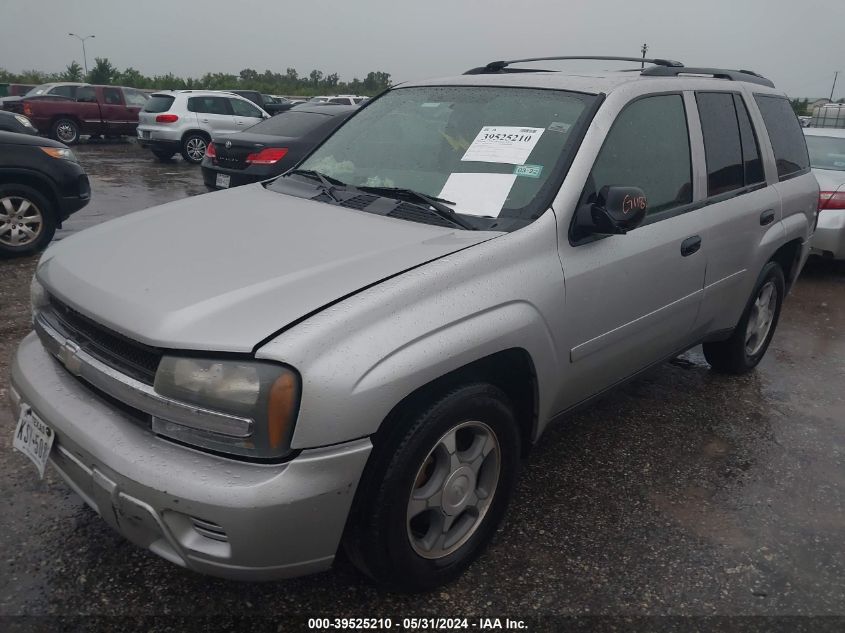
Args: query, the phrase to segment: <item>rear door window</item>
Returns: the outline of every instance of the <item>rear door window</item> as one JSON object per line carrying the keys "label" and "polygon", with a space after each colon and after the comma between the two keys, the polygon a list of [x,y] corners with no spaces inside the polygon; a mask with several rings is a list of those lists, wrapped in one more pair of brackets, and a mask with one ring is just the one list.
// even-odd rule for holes
{"label": "rear door window", "polygon": [[766,181],[759,149],[759,143],[743,98],[738,94],[734,94],[734,99],[740,131],[740,135],[742,146],[745,182],[746,187]]}
{"label": "rear door window", "polygon": [[169,110],[175,99],[175,97],[167,95],[158,95],[154,94],[148,99],[143,107],[143,112],[156,113],[161,113]]}
{"label": "rear door window", "polygon": [[806,171],[809,167],[809,160],[806,143],[797,117],[786,98],[772,95],[755,94],[755,99],[763,117],[775,157],[779,179],[783,180]]}
{"label": "rear door window", "polygon": [[692,199],[692,177],[689,135],[683,100],[680,95],[670,94],[641,98],[628,105],[618,116],[606,138],[593,167],[582,199],[589,203],[604,186],[632,186],[641,188],[648,198],[648,214],[652,215],[691,203]]}
{"label": "rear door window", "polygon": [[698,92],[696,98],[704,141],[708,181],[708,197],[744,188],[744,172],[741,141],[736,111],[732,94],[723,92],[714,93]]}
{"label": "rear door window", "polygon": [[188,110],[192,112],[201,113],[223,115],[228,115],[232,114],[229,104],[229,99],[223,97],[211,96],[203,97],[192,97],[188,99]]}

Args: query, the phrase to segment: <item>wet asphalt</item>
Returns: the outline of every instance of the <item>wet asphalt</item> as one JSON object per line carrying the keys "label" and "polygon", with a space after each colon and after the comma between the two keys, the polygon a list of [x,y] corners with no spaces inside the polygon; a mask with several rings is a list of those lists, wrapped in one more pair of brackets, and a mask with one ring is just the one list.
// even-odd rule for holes
{"label": "wet asphalt", "polygon": [[[306,618],[362,615],[533,618],[553,616],[845,616],[845,265],[811,260],[786,302],[771,349],[756,371],[739,379],[710,372],[699,347],[639,378],[548,431],[526,462],[508,517],[489,548],[463,577],[444,589],[417,596],[398,595],[370,585],[342,556],[329,573],[282,582],[246,584],[205,577],[179,568],[121,539],[50,470],[42,482],[27,459],[11,450],[14,421],[4,403],[0,407],[0,615],[184,616],[188,619],[258,615],[304,627]],[[93,201],[65,224],[56,239],[111,218],[188,195],[206,194],[198,168],[177,159],[164,165],[130,142],[79,145],[75,150],[92,179]],[[0,262],[0,398],[6,399],[9,356],[29,328],[28,286],[36,258]],[[814,630],[845,623],[845,619],[815,621]]]}

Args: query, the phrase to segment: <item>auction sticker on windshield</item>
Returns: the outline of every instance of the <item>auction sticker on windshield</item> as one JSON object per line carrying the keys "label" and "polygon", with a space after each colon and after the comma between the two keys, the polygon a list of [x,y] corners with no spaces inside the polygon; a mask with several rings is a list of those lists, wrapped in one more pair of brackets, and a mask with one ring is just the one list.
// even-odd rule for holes
{"label": "auction sticker on windshield", "polygon": [[45,423],[37,417],[29,406],[22,405],[13,441],[13,447],[26,455],[35,465],[41,478],[43,478],[46,465],[55,436],[53,430]]}
{"label": "auction sticker on windshield", "polygon": [[487,162],[520,165],[525,163],[544,131],[544,128],[508,126],[484,126],[471,144],[461,159],[463,161]]}

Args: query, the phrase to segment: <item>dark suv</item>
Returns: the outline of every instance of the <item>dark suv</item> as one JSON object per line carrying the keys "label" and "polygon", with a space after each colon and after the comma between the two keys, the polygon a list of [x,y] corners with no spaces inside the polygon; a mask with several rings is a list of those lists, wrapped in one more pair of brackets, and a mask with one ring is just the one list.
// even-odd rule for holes
{"label": "dark suv", "polygon": [[73,213],[88,204],[91,194],[88,178],[72,151],[62,143],[32,135],[0,131],[0,257],[4,258],[29,254],[38,251],[49,243],[57,227]]}

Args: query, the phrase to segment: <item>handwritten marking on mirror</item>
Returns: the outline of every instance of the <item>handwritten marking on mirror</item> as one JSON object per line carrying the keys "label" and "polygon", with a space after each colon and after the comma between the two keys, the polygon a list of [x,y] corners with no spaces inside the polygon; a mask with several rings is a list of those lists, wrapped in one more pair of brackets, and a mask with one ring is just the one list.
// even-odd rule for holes
{"label": "handwritten marking on mirror", "polygon": [[626,215],[633,210],[637,209],[641,210],[647,208],[647,198],[644,196],[639,196],[633,197],[627,194],[623,198],[622,212]]}

